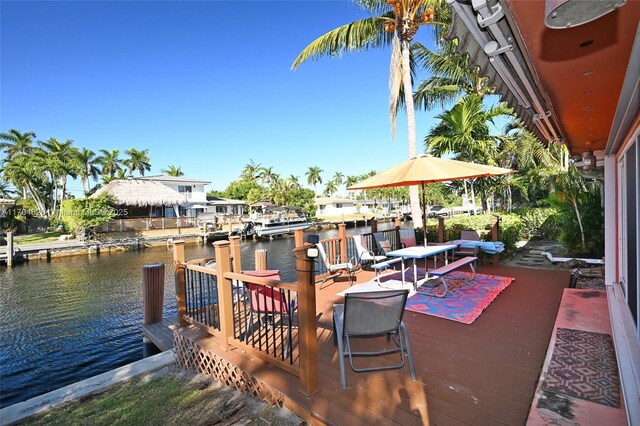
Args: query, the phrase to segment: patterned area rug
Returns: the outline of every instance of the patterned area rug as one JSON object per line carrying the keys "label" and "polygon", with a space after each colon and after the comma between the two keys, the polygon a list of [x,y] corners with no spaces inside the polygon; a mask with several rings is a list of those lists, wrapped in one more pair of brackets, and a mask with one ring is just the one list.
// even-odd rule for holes
{"label": "patterned area rug", "polygon": [[551,360],[542,385],[543,389],[613,407],[620,407],[620,386],[614,347],[611,336],[607,334],[562,328],[558,328]]}
{"label": "patterned area rug", "polygon": [[[407,299],[406,310],[443,318],[467,324],[473,323],[498,295],[513,282],[514,278],[491,275],[477,274],[475,279],[471,280],[472,276],[470,272],[455,271],[449,274],[447,278],[449,290],[446,296],[441,298],[421,294],[417,294]],[[439,283],[437,288],[433,288],[423,285],[417,291],[430,292],[442,292],[442,287]],[[387,277],[391,279],[400,279],[400,272]],[[412,280],[412,271],[407,271],[406,280]],[[424,277],[424,270],[418,270],[419,277]]]}

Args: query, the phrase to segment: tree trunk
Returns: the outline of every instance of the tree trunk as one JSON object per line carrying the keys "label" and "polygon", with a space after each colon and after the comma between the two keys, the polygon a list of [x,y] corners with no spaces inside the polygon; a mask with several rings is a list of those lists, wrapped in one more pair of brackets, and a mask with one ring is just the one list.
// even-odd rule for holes
{"label": "tree trunk", "polygon": [[584,230],[581,218],[581,217],[576,200],[572,202],[578,222],[580,230],[581,239],[581,243],[583,251],[583,253],[586,253],[586,244]]}
{"label": "tree trunk", "polygon": [[[475,197],[474,183],[472,179],[470,183],[471,189],[471,193],[473,208],[474,215],[478,214],[477,213]],[[486,207],[483,201],[483,209],[486,210]]]}
{"label": "tree trunk", "polygon": [[45,204],[44,203],[39,196],[30,183],[27,183],[27,185],[28,189],[31,194],[42,217],[48,217]]}
{"label": "tree trunk", "polygon": [[88,177],[84,177],[82,178],[84,190],[85,196],[87,195],[90,189],[89,186],[89,179]]}
{"label": "tree trunk", "polygon": [[[416,157],[417,152],[416,141],[415,108],[414,108],[413,95],[410,66],[410,52],[409,41],[403,39],[401,43],[402,59],[402,78],[405,101],[407,120],[408,152],[408,158]],[[411,212],[414,228],[420,228],[423,226],[422,213],[419,200],[419,193],[418,186],[411,186],[409,189],[411,208]]]}

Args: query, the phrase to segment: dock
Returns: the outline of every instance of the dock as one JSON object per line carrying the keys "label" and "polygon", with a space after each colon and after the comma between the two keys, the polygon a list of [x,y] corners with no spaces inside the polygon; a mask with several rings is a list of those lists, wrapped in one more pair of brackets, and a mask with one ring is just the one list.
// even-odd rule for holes
{"label": "dock", "polygon": [[177,318],[164,318],[161,322],[149,324],[143,324],[142,327],[144,338],[151,342],[159,349],[164,352],[165,351],[173,349],[174,341],[174,331],[178,329]]}

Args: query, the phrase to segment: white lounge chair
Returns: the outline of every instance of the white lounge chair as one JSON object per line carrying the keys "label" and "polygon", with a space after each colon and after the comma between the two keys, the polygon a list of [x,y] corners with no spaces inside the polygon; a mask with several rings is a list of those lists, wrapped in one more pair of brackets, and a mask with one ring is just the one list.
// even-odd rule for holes
{"label": "white lounge chair", "polygon": [[381,255],[375,255],[373,251],[368,250],[366,247],[366,243],[365,239],[363,235],[354,235],[353,238],[356,247],[358,259],[358,263],[362,265],[366,263],[376,263],[385,260],[387,256]]}
{"label": "white lounge chair", "polygon": [[359,268],[356,259],[351,259],[355,261],[340,262],[340,256],[332,262],[328,257],[321,242],[316,246],[326,268],[328,273],[323,279],[320,284],[322,289],[322,284],[329,278],[335,278],[346,272],[348,275],[350,285],[352,285],[355,273]]}

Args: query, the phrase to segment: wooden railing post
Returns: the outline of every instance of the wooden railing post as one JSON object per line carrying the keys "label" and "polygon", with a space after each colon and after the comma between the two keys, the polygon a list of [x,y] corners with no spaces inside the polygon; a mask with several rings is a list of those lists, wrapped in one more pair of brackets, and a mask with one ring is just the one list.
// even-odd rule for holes
{"label": "wooden railing post", "polygon": [[13,232],[8,230],[7,235],[7,258],[6,262],[8,267],[12,267],[14,258],[14,239]]}
{"label": "wooden railing post", "polygon": [[295,247],[300,247],[304,245],[304,231],[301,229],[298,229],[294,230],[294,235]]}
{"label": "wooden railing post", "polygon": [[241,259],[240,242],[241,236],[229,236],[230,246],[230,255],[232,259],[233,272],[239,272],[242,270]]}
{"label": "wooden railing post", "polygon": [[293,250],[296,260],[298,295],[299,340],[300,350],[300,378],[302,383],[302,387],[301,391],[309,398],[318,390],[318,349],[316,315],[316,293],[314,273],[313,260],[308,257],[306,251],[308,246],[302,246]]}
{"label": "wooden railing post", "polygon": [[224,277],[224,274],[231,271],[231,266],[230,245],[229,241],[218,241],[213,244],[215,253],[219,311],[220,321],[220,330],[222,334],[222,340],[221,347],[225,350],[230,349],[229,342],[233,337],[233,305],[232,280]]}
{"label": "wooden railing post", "polygon": [[378,232],[377,227],[377,220],[375,217],[371,219],[371,233],[375,233]]}
{"label": "wooden railing post", "polygon": [[163,318],[164,284],[165,265],[161,263],[148,264],[143,266],[143,305],[144,309],[143,324],[149,324],[161,322]]}
{"label": "wooden railing post", "polygon": [[268,269],[267,264],[268,266],[267,257],[267,250],[261,249],[255,251],[255,270],[266,270]]}
{"label": "wooden railing post", "polygon": [[180,240],[173,241],[173,257],[175,264],[175,288],[177,308],[177,317],[179,326],[182,327],[189,325],[185,318],[186,314],[186,286],[185,269],[183,265],[185,260],[184,246],[185,242]]}
{"label": "wooden railing post", "polygon": [[[499,240],[499,224],[501,220],[499,216],[493,215],[492,221],[491,236],[491,240],[495,242]],[[492,255],[492,266],[499,266],[500,256],[499,252]]]}
{"label": "wooden railing post", "polygon": [[438,242],[440,243],[444,243],[445,241],[445,218],[443,217],[438,217]]}
{"label": "wooden railing post", "polygon": [[338,224],[340,243],[340,251],[342,262],[348,262],[349,260],[347,249],[347,242],[346,225],[343,221],[342,223]]}

